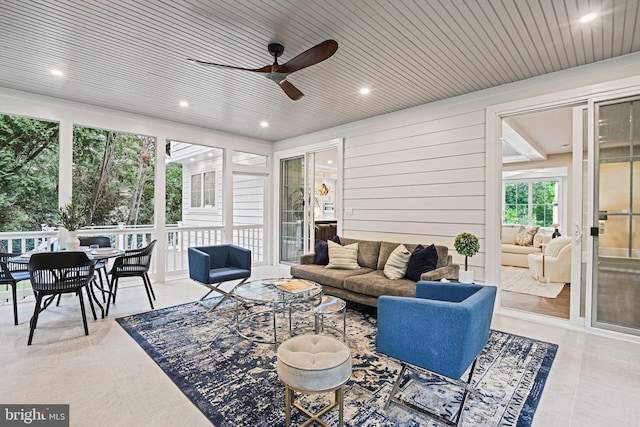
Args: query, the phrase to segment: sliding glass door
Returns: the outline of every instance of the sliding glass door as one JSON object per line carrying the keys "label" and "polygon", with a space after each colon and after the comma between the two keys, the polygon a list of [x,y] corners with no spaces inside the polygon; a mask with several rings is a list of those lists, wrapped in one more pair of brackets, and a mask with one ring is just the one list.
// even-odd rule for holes
{"label": "sliding glass door", "polygon": [[280,246],[279,250],[280,262],[285,263],[297,263],[304,250],[304,226],[305,204],[305,165],[304,156],[292,158],[281,160],[280,169],[280,197],[279,204]]}
{"label": "sliding glass door", "polygon": [[595,141],[597,146],[595,152],[595,163],[597,167],[595,174],[594,221],[591,233],[594,239],[593,263],[594,267],[592,313],[592,326],[636,335],[640,335],[640,254],[640,98],[634,98],[600,103],[595,105],[596,123]]}

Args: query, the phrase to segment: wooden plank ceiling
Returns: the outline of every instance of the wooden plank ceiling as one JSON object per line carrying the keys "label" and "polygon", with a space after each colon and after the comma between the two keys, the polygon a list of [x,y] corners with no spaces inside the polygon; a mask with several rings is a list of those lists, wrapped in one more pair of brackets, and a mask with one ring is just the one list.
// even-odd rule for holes
{"label": "wooden plank ceiling", "polygon": [[[640,51],[640,8],[637,0],[353,0],[266,0],[166,0],[144,1],[122,0],[1,0],[0,13],[0,86],[202,126],[227,132],[275,141],[442,99]],[[187,61],[187,57],[254,69],[273,63],[265,47],[272,41],[285,45],[281,64],[325,39],[334,39],[340,44],[336,54],[324,62],[293,73],[288,79],[306,95],[299,101],[291,101],[277,85],[257,73],[206,67]],[[593,22],[581,23],[579,18],[590,11],[600,14]],[[54,77],[49,71],[55,68],[65,72],[64,77]],[[366,97],[358,92],[363,85],[372,89]],[[260,128],[260,121],[269,121],[269,128]],[[188,101],[189,107],[179,107],[180,100]]]}

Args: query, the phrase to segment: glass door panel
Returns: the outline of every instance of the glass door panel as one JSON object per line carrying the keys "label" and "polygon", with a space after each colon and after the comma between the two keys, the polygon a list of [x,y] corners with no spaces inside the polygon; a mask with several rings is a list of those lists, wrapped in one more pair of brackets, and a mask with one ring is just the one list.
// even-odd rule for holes
{"label": "glass door panel", "polygon": [[294,158],[281,160],[281,176],[280,199],[279,203],[280,207],[280,262],[285,263],[297,263],[301,254],[303,253],[304,233],[305,189],[305,185],[304,156]]}
{"label": "glass door panel", "polygon": [[640,124],[640,99],[631,99],[623,101],[596,104],[596,139],[597,143],[596,158],[597,163],[594,226],[594,263],[592,321],[594,326],[626,333],[640,335],[640,289],[640,255],[638,251],[640,235]]}

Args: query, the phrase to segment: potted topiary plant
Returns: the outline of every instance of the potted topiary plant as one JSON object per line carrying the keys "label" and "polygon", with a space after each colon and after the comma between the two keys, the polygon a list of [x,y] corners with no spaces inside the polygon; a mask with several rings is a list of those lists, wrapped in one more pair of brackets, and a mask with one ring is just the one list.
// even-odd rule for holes
{"label": "potted topiary plant", "polygon": [[68,231],[66,240],[64,241],[67,250],[74,251],[79,250],[80,244],[77,234],[77,230],[83,226],[85,221],[85,215],[83,210],[79,208],[75,202],[74,202],[58,209],[58,219],[57,226],[62,227]]}
{"label": "potted topiary plant", "polygon": [[459,281],[462,283],[473,283],[473,271],[468,269],[468,258],[473,256],[478,253],[480,246],[478,238],[471,233],[463,232],[456,236],[454,243],[454,247],[457,253],[465,257],[465,266],[464,271],[460,271],[459,276]]}

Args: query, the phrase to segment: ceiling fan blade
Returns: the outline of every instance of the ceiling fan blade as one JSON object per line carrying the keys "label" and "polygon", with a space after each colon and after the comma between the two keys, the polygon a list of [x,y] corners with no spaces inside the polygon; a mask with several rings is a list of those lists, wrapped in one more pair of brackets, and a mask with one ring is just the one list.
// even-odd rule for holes
{"label": "ceiling fan blade", "polygon": [[298,100],[304,96],[304,94],[291,83],[285,79],[283,79],[278,83],[280,86],[290,99],[294,100]]}
{"label": "ceiling fan blade", "polygon": [[338,43],[334,40],[326,40],[311,48],[278,67],[277,72],[287,74],[307,67],[316,64],[325,60],[332,56],[338,50]]}
{"label": "ceiling fan blade", "polygon": [[239,70],[255,72],[262,73],[270,73],[273,66],[269,65],[256,69],[251,69],[226,65],[207,62],[190,58],[187,58],[187,60],[197,63],[201,65],[222,68],[234,69]]}

